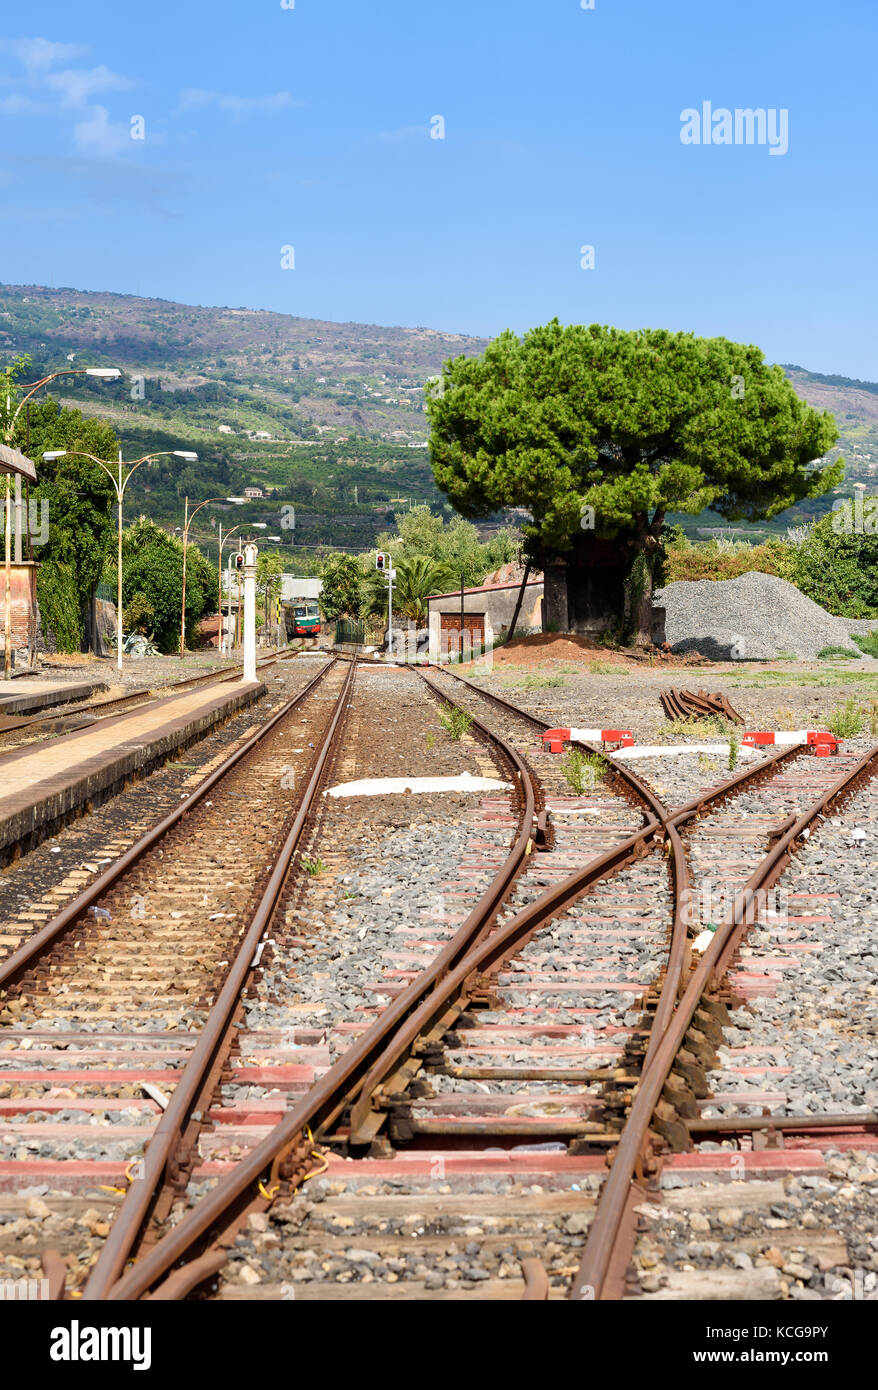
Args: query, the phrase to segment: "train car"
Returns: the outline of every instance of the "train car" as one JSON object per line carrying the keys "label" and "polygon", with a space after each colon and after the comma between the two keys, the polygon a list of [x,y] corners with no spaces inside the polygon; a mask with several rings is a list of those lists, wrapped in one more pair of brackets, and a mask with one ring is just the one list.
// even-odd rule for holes
{"label": "train car", "polygon": [[292,635],[297,636],[315,636],[321,633],[321,625],[319,607],[316,600],[304,599],[294,603],[292,613]]}

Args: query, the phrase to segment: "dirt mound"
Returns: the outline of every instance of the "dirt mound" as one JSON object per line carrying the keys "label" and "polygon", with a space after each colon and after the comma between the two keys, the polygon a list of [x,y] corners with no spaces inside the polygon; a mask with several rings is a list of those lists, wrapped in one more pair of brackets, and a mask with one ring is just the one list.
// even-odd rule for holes
{"label": "dirt mound", "polygon": [[[639,666],[652,661],[673,666],[702,664],[698,653],[688,653],[682,657],[668,658],[666,654],[636,650],[616,650],[605,647],[590,637],[577,634],[538,633],[515,638],[492,652],[494,666],[500,668],[531,669],[554,663],[581,665],[586,672],[592,664],[599,663],[603,666],[624,667]],[[461,669],[482,664],[475,662],[465,664]]]}

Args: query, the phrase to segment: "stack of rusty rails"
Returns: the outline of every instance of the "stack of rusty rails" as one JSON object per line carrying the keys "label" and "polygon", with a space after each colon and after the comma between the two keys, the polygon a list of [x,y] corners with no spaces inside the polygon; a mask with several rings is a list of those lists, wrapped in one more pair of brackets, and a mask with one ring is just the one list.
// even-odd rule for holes
{"label": "stack of rusty rails", "polygon": [[740,725],[744,722],[743,717],[734,710],[727,698],[721,691],[712,695],[701,689],[697,693],[671,687],[661,693],[660,698],[666,717],[671,720],[696,720],[711,716],[718,716]]}
{"label": "stack of rusty rails", "polygon": [[[491,976],[545,923],[602,878],[631,863],[667,838],[675,892],[675,923],[663,994],[675,996],[682,983],[688,921],[684,891],[689,882],[677,826],[704,807],[732,794],[743,783],[765,775],[803,750],[789,747],[710,790],[675,816],[628,769],[613,769],[640,798],[646,823],[624,842],[563,881],[489,933],[488,927],[526,853],[532,829],[533,795],[524,789],[518,838],[495,882],[439,957],[409,985],[276,1126],[127,1271],[122,1269],[137,1240],[121,1214],[114,1228],[112,1263],[102,1258],[84,1292],[87,1299],[181,1298],[217,1271],[227,1259],[237,1233],[253,1213],[266,1211],[278,1195],[287,1196],[324,1163],[315,1145],[328,1137],[343,1115],[350,1115],[346,1130],[349,1144],[369,1143],[388,1115],[388,1089],[414,1074],[413,1054],[446,1028],[446,1016],[457,1016],[469,1000],[483,996]],[[504,749],[522,784],[526,780],[514,749]],[[499,744],[500,740],[480,720],[472,725]],[[528,1297],[543,1284],[531,1277]]]}
{"label": "stack of rusty rails", "polygon": [[[759,897],[777,881],[798,845],[809,835],[812,825],[878,771],[878,745],[853,762],[806,810],[789,822],[735,898],[708,947],[691,972],[680,995],[666,978],[659,1003],[663,1027],[656,1014],[650,1048],[627,1120],[589,1230],[582,1261],[571,1290],[571,1298],[607,1300],[624,1297],[626,1275],[634,1245],[637,1206],[648,1199],[645,1182],[656,1173],[660,1162],[656,1145],[656,1120],[669,1079],[696,1017],[710,1028],[711,1014],[716,1018],[727,973],[756,915]],[[715,1120],[707,1122],[719,1134],[734,1129],[785,1128],[785,1118],[767,1117],[769,1122],[736,1120],[729,1126]],[[843,1127],[855,1117],[841,1115],[825,1117],[825,1127]],[[678,828],[691,809],[686,806],[672,818]],[[869,1117],[857,1115],[856,1125],[868,1123]],[[790,1123],[789,1128],[803,1129],[802,1121]]]}
{"label": "stack of rusty rails", "polygon": [[[12,747],[36,735],[72,732],[95,724],[102,719],[138,707],[142,707],[168,695],[179,694],[190,688],[212,683],[227,683],[241,678],[241,667],[218,667],[208,672],[171,682],[158,688],[140,687],[119,696],[99,698],[80,705],[70,705],[47,714],[26,716],[12,715],[0,716],[0,748]],[[295,652],[283,650],[277,654],[257,660],[257,669],[263,669],[289,659]]]}
{"label": "stack of rusty rails", "polygon": [[[154,1002],[145,984],[156,957],[171,957],[160,969],[179,1012],[204,1008],[209,1015],[180,1071],[172,1075],[176,1086],[155,1130],[149,1132],[142,1176],[134,1179],[125,1212],[146,1214],[185,1170],[186,1156],[198,1139],[201,1092],[211,1094],[233,1044],[233,1025],[241,994],[258,959],[259,946],[285,882],[329,752],[343,723],[357,667],[328,662],[302,690],[216,768],[173,812],[156,825],[60,913],[0,964],[0,994],[5,1000],[4,1037],[29,1044],[22,1003],[35,1017],[67,1018],[72,978],[80,1001],[76,1012],[87,1014],[94,1006],[92,954],[107,956],[101,941],[77,956],[76,948],[110,913],[98,905],[114,896],[119,905],[136,900],[143,876],[178,909],[170,917],[188,918],[201,933],[194,956],[173,945],[181,937],[137,925],[125,929],[132,943],[125,957],[108,965],[97,1015],[149,1012]],[[287,743],[304,743],[293,713],[313,722],[317,753],[304,753],[298,809],[277,769],[288,756]],[[238,912],[212,913],[205,888],[227,894],[221,906],[232,907],[225,879],[230,865],[246,864],[238,888],[246,914],[239,926]],[[244,827],[258,822],[246,788],[252,784],[266,802],[267,843],[255,834],[248,844]],[[28,1051],[29,1091],[52,1085],[59,1073],[39,1068],[39,1048]],[[82,1087],[110,1085],[109,1075],[85,1067],[79,1073]],[[211,825],[215,833],[208,855],[200,844]],[[144,1030],[131,1040],[148,1048],[151,1034]],[[344,678],[337,696],[330,688],[340,675]],[[92,1048],[101,1042],[93,1030],[87,1033]],[[183,866],[181,882],[174,879],[177,860]],[[88,1055],[91,1066],[101,1061],[92,1050]],[[182,1037],[192,1040],[183,1017]],[[245,893],[256,907],[248,914]],[[234,918],[231,926],[214,920]],[[158,921],[168,915],[157,907]]]}

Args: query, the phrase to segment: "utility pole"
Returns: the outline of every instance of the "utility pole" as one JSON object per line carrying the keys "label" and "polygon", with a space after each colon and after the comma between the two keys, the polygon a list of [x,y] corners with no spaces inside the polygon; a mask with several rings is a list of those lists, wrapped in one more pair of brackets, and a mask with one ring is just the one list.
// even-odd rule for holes
{"label": "utility pole", "polygon": [[391,557],[388,572],[388,655],[392,660],[393,652],[393,582],[394,574],[392,558]]}
{"label": "utility pole", "polygon": [[258,549],[255,544],[249,543],[244,548],[245,563],[244,570],[243,682],[253,683],[257,680],[256,667],[256,631],[255,627],[256,605],[256,564]]}
{"label": "utility pole", "polygon": [[465,576],[461,573],[460,606],[460,629],[459,658],[462,664],[464,653],[464,637],[465,615]]}

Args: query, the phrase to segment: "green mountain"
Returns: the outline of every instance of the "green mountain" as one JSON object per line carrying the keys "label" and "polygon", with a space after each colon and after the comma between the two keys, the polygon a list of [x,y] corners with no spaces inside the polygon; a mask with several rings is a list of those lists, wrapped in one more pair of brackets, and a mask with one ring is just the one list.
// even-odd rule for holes
{"label": "green mountain", "polygon": [[329,544],[367,549],[395,509],[419,502],[442,505],[427,459],[424,384],[450,355],[483,350],[484,341],[430,330],[329,323],[265,311],[187,306],[161,300],[33,286],[0,286],[0,361],[27,352],[33,359],[32,378],[52,369],[79,365],[114,365],[127,374],[119,385],[72,378],[52,388],[60,400],[111,419],[128,458],[152,449],[191,448],[199,453],[199,463],[185,467],[168,459],[139,471],[130,484],[127,514],[144,513],[164,524],[181,524],[183,496],[240,495],[248,486],[261,488],[267,497],[234,511],[235,520],[261,521],[295,548]]}
{"label": "green mountain", "polygon": [[[367,549],[395,510],[415,502],[443,503],[432,479],[425,442],[424,384],[451,355],[482,352],[487,340],[425,329],[334,323],[242,308],[190,306],[158,299],[34,286],[0,286],[0,362],[29,352],[35,373],[73,365],[115,365],[126,371],[125,383],[103,384],[73,377],[53,389],[61,400],[111,419],[129,458],[152,449],[191,448],[199,453],[199,463],[185,467],[167,459],[137,472],[129,488],[128,516],[142,512],[165,524],[182,524],[182,498],[242,494],[246,486],[260,488],[265,495],[234,511],[235,520],[261,521],[301,558],[319,543]],[[822,375],[791,365],[785,369],[797,392],[815,406],[833,411],[841,431],[840,448],[848,462],[848,482],[874,483],[878,459],[878,384]],[[827,500],[793,509],[764,529],[778,530],[828,508]],[[709,515],[684,520],[689,531],[723,523]],[[217,520],[219,508],[201,513]]]}

